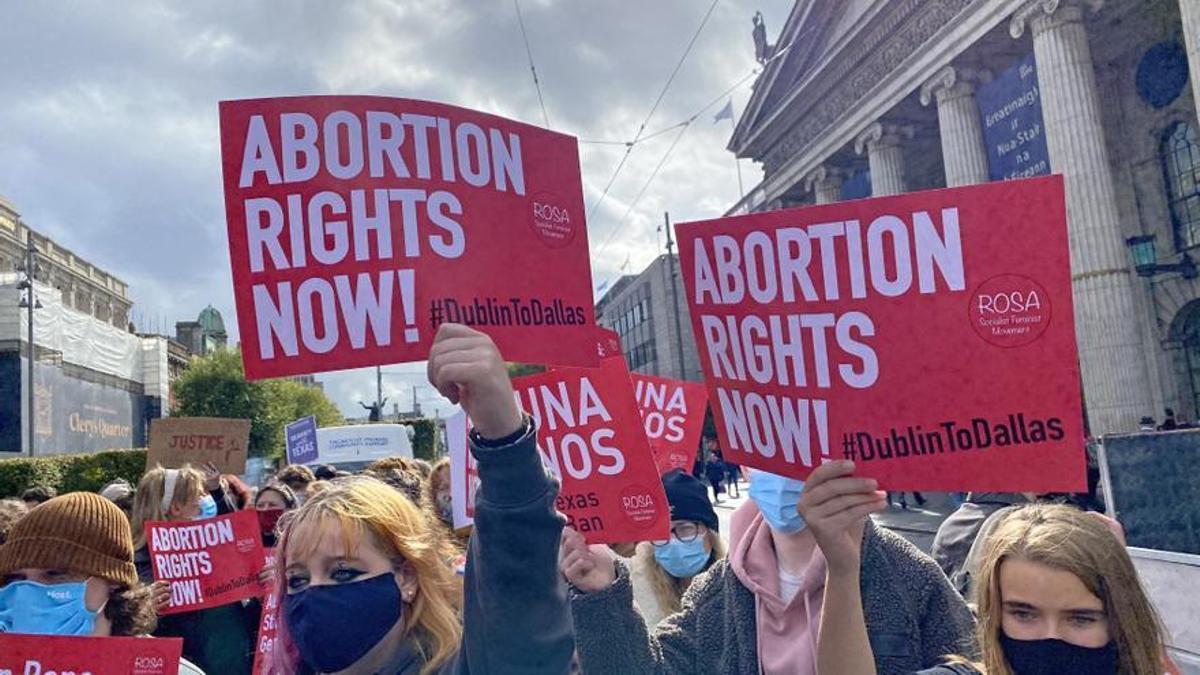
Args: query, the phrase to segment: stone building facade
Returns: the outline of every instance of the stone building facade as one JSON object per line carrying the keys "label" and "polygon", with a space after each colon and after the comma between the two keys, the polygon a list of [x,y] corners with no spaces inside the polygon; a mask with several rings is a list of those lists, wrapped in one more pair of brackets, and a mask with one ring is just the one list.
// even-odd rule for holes
{"label": "stone building facade", "polygon": [[[632,372],[684,380],[701,381],[703,377],[686,302],[686,292],[678,272],[678,256],[662,254],[639,274],[621,276],[596,305],[597,323],[619,333],[627,362]],[[678,315],[679,332],[676,331],[675,315],[672,311],[672,303]],[[674,302],[671,285],[671,274],[675,276]]]}
{"label": "stone building facade", "polygon": [[38,280],[60,292],[65,306],[121,329],[127,329],[132,302],[128,296],[128,288],[125,282],[101,269],[47,237],[29,228],[22,220],[14,205],[0,195],[0,274],[16,272],[24,263],[28,239],[32,236],[38,255]]}
{"label": "stone building facade", "polygon": [[[1185,420],[1200,418],[1200,281],[1188,265],[1200,242],[1200,125],[1197,121],[1197,92],[1187,75],[1200,73],[1200,2],[1188,0],[799,0],[794,6],[728,146],[736,155],[762,163],[764,178],[729,214],[1052,173],[1065,176],[1076,324],[1086,411],[1092,434],[1136,430],[1140,418],[1172,408]],[[1134,266],[1131,243],[1151,241],[1158,271]]]}

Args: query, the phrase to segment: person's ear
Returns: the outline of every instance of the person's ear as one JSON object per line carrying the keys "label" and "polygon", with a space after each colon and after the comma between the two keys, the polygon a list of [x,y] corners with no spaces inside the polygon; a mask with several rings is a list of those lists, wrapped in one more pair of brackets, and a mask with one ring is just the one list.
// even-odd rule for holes
{"label": "person's ear", "polygon": [[409,563],[405,562],[395,572],[397,583],[400,588],[403,602],[410,605],[414,601],[419,588],[418,579],[415,571]]}

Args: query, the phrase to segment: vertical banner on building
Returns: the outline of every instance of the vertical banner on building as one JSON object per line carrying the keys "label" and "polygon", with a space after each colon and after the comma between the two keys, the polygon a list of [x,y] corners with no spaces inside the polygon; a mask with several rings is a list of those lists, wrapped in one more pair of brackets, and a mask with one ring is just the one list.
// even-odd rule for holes
{"label": "vertical banner on building", "polygon": [[[252,675],[274,675],[277,671],[272,667],[278,629],[280,600],[278,583],[272,583],[270,589],[263,595],[262,610],[258,629],[256,647],[252,670]],[[272,548],[264,551],[265,564],[267,569],[273,569],[277,562],[276,549]]]}
{"label": "vertical banner on building", "polygon": [[109,637],[32,635],[0,632],[0,675],[178,675],[183,641],[178,638]]}
{"label": "vertical banner on building", "polygon": [[167,521],[146,523],[145,532],[155,580],[170,582],[170,605],[159,614],[171,614],[219,606],[258,596],[261,592],[257,576],[263,568],[264,556],[258,519],[254,512],[245,510],[209,519],[183,522]]}
{"label": "vertical banner on building", "polygon": [[537,421],[539,446],[550,468],[562,481],[557,508],[568,517],[568,525],[583,534],[589,543],[615,543],[665,539],[669,529],[669,508],[645,432],[617,335],[604,329],[594,332],[593,349],[601,357],[600,368],[557,368],[547,372],[513,379],[519,405]]}
{"label": "vertical banner on building", "polygon": [[855,459],[860,474],[875,477],[888,490],[1081,491],[1086,487],[1080,384],[1074,327],[1063,180],[1057,176],[916,193],[677,225],[681,262],[693,325],[726,460],[799,478],[829,459]]}
{"label": "vertical banner on building", "polygon": [[698,450],[707,404],[707,393],[704,383],[689,382],[632,373],[631,378],[634,386],[635,394],[643,419],[645,432],[660,473],[666,473],[676,468],[690,472]]}
{"label": "vertical banner on building", "polygon": [[573,137],[475,111],[423,101],[365,96],[309,96],[221,102],[220,121],[227,225],[245,372],[250,380],[425,359],[439,323],[467,324],[489,333],[507,358],[529,362],[594,366],[592,289],[577,142]]}
{"label": "vertical banner on building", "polygon": [[1048,175],[1051,170],[1045,133],[1035,56],[1031,53],[990,81],[980,85],[975,95],[980,111],[989,168],[989,176],[992,181]]}
{"label": "vertical banner on building", "polygon": [[285,426],[285,435],[286,455],[288,464],[307,464],[316,462],[318,458],[317,427],[316,417],[311,415],[299,419],[290,423]]}

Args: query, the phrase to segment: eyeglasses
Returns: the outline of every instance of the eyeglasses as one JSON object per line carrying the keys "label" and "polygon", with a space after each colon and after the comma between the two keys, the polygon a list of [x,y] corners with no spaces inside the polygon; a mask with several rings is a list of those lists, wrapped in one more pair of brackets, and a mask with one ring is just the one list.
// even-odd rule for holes
{"label": "eyeglasses", "polygon": [[[686,522],[672,527],[670,531],[672,536],[682,542],[687,543],[694,541],[702,532],[701,527],[698,523]],[[656,540],[652,542],[654,546],[665,546],[670,540]]]}

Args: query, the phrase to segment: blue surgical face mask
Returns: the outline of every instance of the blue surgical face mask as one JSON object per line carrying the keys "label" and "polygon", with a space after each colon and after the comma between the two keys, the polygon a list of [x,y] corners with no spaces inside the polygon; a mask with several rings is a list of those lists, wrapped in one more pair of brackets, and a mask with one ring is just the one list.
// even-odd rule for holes
{"label": "blue surgical face mask", "polygon": [[692,541],[684,542],[673,536],[667,544],[654,547],[654,555],[656,560],[663,569],[674,578],[681,579],[690,578],[703,571],[711,556],[704,546],[704,537],[698,536]]}
{"label": "blue surgical face mask", "polygon": [[365,656],[402,618],[403,612],[401,593],[394,574],[385,573],[363,580],[340,584],[313,586],[284,597],[283,610],[288,629],[304,663],[318,672],[327,673],[345,670]]}
{"label": "blue surgical face mask", "polygon": [[93,612],[88,610],[85,603],[86,581],[48,585],[30,581],[17,581],[0,588],[0,633],[15,633],[66,636],[85,636],[93,634],[99,610]]}
{"label": "blue surgical face mask", "polygon": [[193,520],[200,520],[212,518],[218,516],[218,508],[215,499],[210,495],[204,495],[200,501],[200,512]]}
{"label": "blue surgical face mask", "polygon": [[807,526],[804,519],[798,512],[798,503],[805,483],[797,479],[780,476],[756,469],[751,476],[749,494],[773,532],[785,534],[799,533]]}

